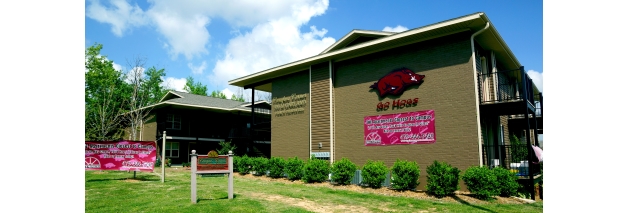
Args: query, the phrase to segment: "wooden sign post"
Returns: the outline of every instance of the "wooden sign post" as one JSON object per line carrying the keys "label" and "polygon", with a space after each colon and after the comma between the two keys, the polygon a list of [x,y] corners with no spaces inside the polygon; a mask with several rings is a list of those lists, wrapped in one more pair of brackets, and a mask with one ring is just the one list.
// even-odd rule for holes
{"label": "wooden sign post", "polygon": [[207,155],[197,155],[195,150],[192,150],[191,159],[191,203],[197,203],[197,187],[196,180],[198,174],[228,174],[228,199],[233,199],[233,155],[232,151],[229,151],[228,155],[216,155],[216,152],[212,151]]}

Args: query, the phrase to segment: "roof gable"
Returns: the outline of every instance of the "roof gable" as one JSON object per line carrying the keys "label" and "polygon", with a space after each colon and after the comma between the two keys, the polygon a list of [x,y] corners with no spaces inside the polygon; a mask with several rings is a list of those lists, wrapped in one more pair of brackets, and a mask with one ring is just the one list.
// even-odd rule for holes
{"label": "roof gable", "polygon": [[320,55],[347,47],[362,43],[394,34],[393,32],[378,31],[360,30],[353,30],[347,34],[335,43],[323,51]]}

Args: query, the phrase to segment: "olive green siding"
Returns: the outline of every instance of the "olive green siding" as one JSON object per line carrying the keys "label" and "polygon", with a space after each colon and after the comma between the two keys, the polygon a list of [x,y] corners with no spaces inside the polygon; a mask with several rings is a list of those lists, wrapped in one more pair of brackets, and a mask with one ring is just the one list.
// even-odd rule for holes
{"label": "olive green siding", "polygon": [[272,107],[271,126],[271,155],[275,157],[291,158],[296,156],[304,160],[308,159],[309,155],[309,105],[308,101],[309,87],[309,70],[275,79],[272,83],[272,99],[288,97],[294,94],[298,95],[303,94],[307,95],[306,99],[307,101],[302,112],[288,115],[279,115],[277,110]]}
{"label": "olive green siding", "polygon": [[[330,152],[330,80],[329,63],[327,62],[311,66],[311,108],[312,106],[311,114],[311,148],[312,152]],[[322,145],[321,149],[318,147],[320,142]]]}
{"label": "olive green siding", "polygon": [[[475,88],[471,57],[470,32],[465,32],[368,55],[340,62],[334,64],[334,91],[335,103],[334,136],[335,146],[334,159],[345,157],[361,166],[368,160],[382,160],[390,168],[397,159],[416,161],[421,169],[420,189],[426,185],[426,167],[435,160],[444,161],[463,170],[471,166],[479,166],[479,149]],[[417,111],[435,110],[436,143],[432,144],[377,146],[364,146],[363,120],[365,116],[370,116]],[[405,67],[421,75],[425,75],[424,81],[421,85],[411,86],[399,97],[388,96],[381,99],[375,90],[368,88],[391,70]],[[407,107],[400,109],[390,109],[378,112],[376,107],[379,102],[391,102],[398,99],[413,99],[419,98],[417,106]]]}

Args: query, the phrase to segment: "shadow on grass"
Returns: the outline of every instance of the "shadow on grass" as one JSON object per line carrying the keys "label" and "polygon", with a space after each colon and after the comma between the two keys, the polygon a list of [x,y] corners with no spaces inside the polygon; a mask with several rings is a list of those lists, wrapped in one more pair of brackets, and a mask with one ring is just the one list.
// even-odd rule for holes
{"label": "shadow on grass", "polygon": [[[201,201],[205,201],[222,200],[227,200],[228,198],[227,194],[226,196],[218,198],[197,198],[197,203],[199,203]],[[233,199],[235,199],[241,195],[235,194],[233,194]]]}
{"label": "shadow on grass", "polygon": [[[450,195],[447,197],[450,197],[462,204],[478,209],[489,212],[491,212],[498,213],[489,209],[474,205],[469,203],[470,202],[465,201],[454,195]],[[466,196],[468,195],[463,195]]]}

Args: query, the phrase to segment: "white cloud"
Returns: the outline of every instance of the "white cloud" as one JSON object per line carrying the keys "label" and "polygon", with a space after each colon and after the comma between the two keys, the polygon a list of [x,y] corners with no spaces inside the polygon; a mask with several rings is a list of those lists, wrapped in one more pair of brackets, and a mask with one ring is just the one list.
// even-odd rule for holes
{"label": "white cloud", "polygon": [[230,90],[227,88],[225,88],[225,89],[221,91],[227,98],[227,99],[231,99],[231,98],[234,93]]}
{"label": "white cloud", "polygon": [[202,74],[206,68],[207,67],[205,59],[199,66],[195,66],[191,63],[188,63],[188,66],[191,70],[193,74]]}
{"label": "white cloud", "polygon": [[528,70],[527,73],[540,92],[544,91],[543,90],[543,76],[541,72],[533,71],[535,70]]}
{"label": "white cloud", "polygon": [[324,13],[328,6],[328,1],[321,1],[308,5],[302,5],[299,7],[294,7],[290,15],[265,22],[257,25],[249,32],[234,38],[226,45],[224,58],[217,61],[215,68],[209,78],[212,83],[219,86],[227,85],[227,81],[277,66],[283,64],[309,57],[318,54],[336,41],[332,37],[324,37],[328,30],[324,29],[318,30],[316,26],[310,26],[310,31],[304,33],[300,31],[300,27],[306,24],[312,17],[320,15]]}
{"label": "white cloud", "polygon": [[[124,31],[134,26],[139,26],[150,23],[168,41],[162,46],[168,50],[172,58],[177,58],[180,54],[185,56],[188,60],[203,54],[208,54],[207,48],[211,37],[207,27],[211,22],[211,18],[222,18],[234,28],[247,27],[254,27],[272,20],[287,19],[288,22],[292,22],[291,26],[299,26],[307,22],[311,17],[323,14],[329,4],[328,0],[288,0],[266,1],[235,0],[191,1],[163,1],[149,0],[150,8],[144,11],[136,5],[132,6],[124,0],[112,0],[110,6],[104,6],[97,0],[91,0],[86,10],[87,16],[100,22],[110,24],[115,35],[122,36]],[[276,22],[281,25],[284,23]]]}
{"label": "white cloud", "polygon": [[90,0],[91,4],[90,3],[86,9],[86,16],[102,23],[107,23],[111,25],[111,30],[113,34],[121,38],[125,32],[133,26],[141,26],[147,23],[146,19],[142,10],[137,4],[133,6],[124,0],[111,0],[110,3],[112,6],[108,8],[101,4],[99,0]]}
{"label": "white cloud", "polygon": [[163,81],[161,85],[162,86],[166,88],[173,89],[180,92],[185,92],[184,88],[186,83],[186,78],[178,78],[168,77],[164,80],[163,78]]}
{"label": "white cloud", "polygon": [[114,62],[113,63],[113,67],[114,69],[119,71],[123,71],[123,70],[122,66]]}
{"label": "white cloud", "polygon": [[401,32],[409,30],[407,29],[409,28],[399,25],[397,25],[397,26],[393,28],[388,26],[387,26],[381,31],[394,32]]}
{"label": "white cloud", "polygon": [[[144,74],[145,68],[141,67],[135,67],[125,74],[126,75],[125,80],[125,82],[130,83],[131,83],[134,78],[134,76],[136,73],[140,76],[137,77],[140,78],[140,79],[144,77]],[[116,66],[113,67],[116,68]],[[118,66],[120,66],[119,64]]]}

